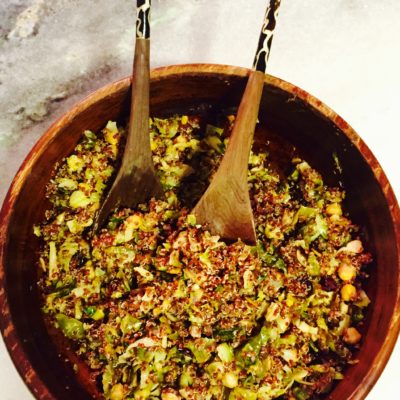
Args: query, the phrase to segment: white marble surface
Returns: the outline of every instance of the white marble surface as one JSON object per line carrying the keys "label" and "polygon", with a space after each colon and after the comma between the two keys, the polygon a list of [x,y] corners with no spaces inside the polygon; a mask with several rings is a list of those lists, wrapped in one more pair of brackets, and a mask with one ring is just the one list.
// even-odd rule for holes
{"label": "white marble surface", "polygon": [[[0,203],[2,202],[12,178],[31,147],[50,124],[76,101],[92,90],[107,82],[129,74],[132,56],[134,9],[132,0],[1,0],[0,7]],[[269,66],[270,73],[289,81],[312,93],[331,107],[353,126],[372,150],[382,165],[399,199],[400,197],[400,169],[398,153],[398,95],[400,91],[400,0],[282,0],[282,6]],[[266,0],[153,0],[152,66],[183,63],[204,62],[251,66]],[[15,370],[3,345],[0,340],[0,399],[5,400],[24,400],[32,397]],[[400,347],[399,342],[381,378],[368,396],[367,400],[400,399]]]}

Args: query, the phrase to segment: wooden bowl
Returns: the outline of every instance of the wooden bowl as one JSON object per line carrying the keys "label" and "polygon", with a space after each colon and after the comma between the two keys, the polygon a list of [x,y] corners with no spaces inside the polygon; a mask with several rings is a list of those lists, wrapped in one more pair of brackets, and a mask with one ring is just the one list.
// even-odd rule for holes
{"label": "wooden bowl", "polygon": [[[328,398],[339,400],[365,398],[383,370],[398,336],[400,321],[400,211],[393,192],[379,164],[365,144],[345,121],[318,100],[291,84],[270,76],[266,76],[256,140],[267,147],[277,165],[283,165],[290,157],[293,145],[316,168],[321,172],[329,185],[343,185],[347,193],[346,207],[353,221],[361,226],[365,242],[374,259],[366,289],[372,301],[367,316],[361,349],[358,354],[359,363],[348,368],[345,379],[338,384]],[[32,226],[42,220],[48,203],[44,196],[45,186],[49,179],[53,166],[72,150],[84,129],[98,130],[109,120],[122,120],[128,112],[130,79],[126,78],[102,88],[85,99],[55,123],[37,143],[24,162],[14,180],[6,198],[0,216],[0,280],[1,328],[5,342],[17,369],[37,399],[90,399],[91,395],[83,383],[77,379],[70,364],[63,359],[46,329],[41,315],[36,284],[36,253],[39,243],[32,233]],[[238,105],[249,71],[242,68],[213,65],[186,65],[162,68],[153,71],[151,81],[151,115],[164,115],[175,112],[190,113],[213,113],[219,109]],[[337,154],[341,167],[340,172],[335,164],[333,153]]]}

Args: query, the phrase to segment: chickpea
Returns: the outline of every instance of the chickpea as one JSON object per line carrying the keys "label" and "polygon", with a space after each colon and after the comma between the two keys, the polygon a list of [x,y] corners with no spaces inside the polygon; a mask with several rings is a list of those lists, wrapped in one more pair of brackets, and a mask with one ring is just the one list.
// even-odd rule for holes
{"label": "chickpea", "polygon": [[342,281],[350,281],[354,279],[356,275],[356,269],[353,265],[343,262],[342,262],[339,267],[338,270],[338,275]]}
{"label": "chickpea", "polygon": [[110,400],[122,400],[125,398],[124,389],[123,385],[119,383],[120,384],[116,384],[111,388],[110,395]]}
{"label": "chickpea", "polygon": [[341,296],[344,301],[348,301],[353,300],[357,293],[357,291],[356,287],[351,284],[345,284],[341,289]]}
{"label": "chickpea", "polygon": [[357,343],[361,340],[361,335],[356,328],[352,327],[350,327],[344,330],[343,339],[347,344],[349,344],[353,345]]}
{"label": "chickpea", "polygon": [[326,208],[326,213],[331,216],[335,215],[336,216],[341,216],[342,214],[342,209],[340,204],[338,203],[331,203],[333,204],[329,204]]}

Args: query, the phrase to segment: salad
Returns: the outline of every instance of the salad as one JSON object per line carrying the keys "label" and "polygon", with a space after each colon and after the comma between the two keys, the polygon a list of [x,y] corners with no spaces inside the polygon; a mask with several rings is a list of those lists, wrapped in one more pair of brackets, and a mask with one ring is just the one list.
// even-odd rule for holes
{"label": "salad", "polygon": [[165,192],[165,198],[139,205],[135,210],[121,208],[114,211],[103,229],[96,235],[91,230],[95,215],[116,169],[125,133],[124,127],[110,121],[101,132],[85,131],[75,150],[56,167],[47,188],[47,195],[51,203],[43,223],[34,227],[34,233],[42,239],[42,247],[38,258],[39,284],[45,318],[72,342],[75,353],[87,364],[106,400],[139,399],[240,399],[259,400],[280,399],[301,400],[321,398],[332,389],[335,382],[344,378],[346,366],[355,362],[354,353],[362,339],[361,328],[366,308],[370,302],[362,286],[371,257],[364,249],[358,231],[343,209],[344,190],[326,187],[320,174],[300,157],[293,157],[291,170],[284,174],[271,167],[267,152],[254,150],[249,159],[248,181],[258,240],[255,247],[241,242],[227,243],[198,224],[190,211],[206,188],[224,152],[235,117],[229,114],[216,126],[208,124],[201,117],[182,115],[165,119],[151,118],[150,123],[151,146],[154,163]]}

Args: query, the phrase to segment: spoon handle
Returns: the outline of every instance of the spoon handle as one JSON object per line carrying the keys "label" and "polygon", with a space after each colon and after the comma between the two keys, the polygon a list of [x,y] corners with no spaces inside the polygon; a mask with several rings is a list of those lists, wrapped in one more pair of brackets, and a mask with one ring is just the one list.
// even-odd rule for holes
{"label": "spoon handle", "polygon": [[263,92],[266,66],[271,46],[280,0],[271,0],[266,12],[254,64],[254,68],[251,72],[238,110],[236,119],[224,157],[208,188],[194,208],[193,213],[196,217],[198,223],[206,225],[211,232],[227,239],[237,240],[238,238],[249,243],[256,243],[256,237],[255,228],[248,188],[247,176],[248,172],[248,162],[259,111],[260,102]]}
{"label": "spoon handle", "polygon": [[136,38],[149,39],[150,37],[150,18],[151,0],[137,0],[137,8],[136,31]]}
{"label": "spoon handle", "polygon": [[269,4],[266,11],[264,20],[259,39],[258,45],[253,64],[253,69],[260,72],[266,73],[266,69],[269,56],[271,49],[272,41],[280,6],[281,0],[272,0]]}
{"label": "spoon handle", "polygon": [[154,168],[150,146],[149,123],[149,98],[150,76],[150,25],[149,21],[151,0],[137,0],[136,36],[131,89],[131,106],[126,143],[120,167],[116,177],[100,209],[94,224],[94,233],[101,227],[112,210],[118,207],[127,207],[132,208],[152,197],[163,197],[163,190]]}
{"label": "spoon handle", "polygon": [[[151,157],[149,127],[149,104],[150,70],[150,14],[151,0],[137,0],[136,36],[131,89],[131,105],[127,139],[120,171],[125,174],[130,174],[133,178],[135,169],[145,167],[152,164]],[[120,204],[133,207],[136,204]],[[130,190],[126,188],[127,195]]]}
{"label": "spoon handle", "polygon": [[[231,138],[232,146],[231,153],[235,152],[235,159],[241,165],[246,165],[241,175],[247,182],[247,169],[248,159],[251,148],[262,94],[267,63],[271,49],[273,36],[281,0],[271,0],[267,8],[265,15],[253,64],[253,70],[250,74],[243,97],[238,110],[236,124],[234,131],[238,130],[242,134],[239,139],[237,134]],[[239,151],[242,145],[247,151]],[[248,135],[242,135],[247,129]],[[233,166],[238,170],[242,166]],[[227,154],[231,158],[233,154]]]}

